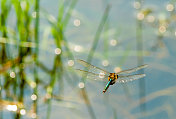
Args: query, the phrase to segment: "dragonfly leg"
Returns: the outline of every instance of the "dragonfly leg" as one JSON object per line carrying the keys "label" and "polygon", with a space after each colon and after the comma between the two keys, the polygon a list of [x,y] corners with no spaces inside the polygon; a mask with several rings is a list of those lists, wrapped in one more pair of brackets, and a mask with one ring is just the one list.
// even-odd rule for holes
{"label": "dragonfly leg", "polygon": [[111,80],[110,85],[111,85],[115,84],[116,80]]}

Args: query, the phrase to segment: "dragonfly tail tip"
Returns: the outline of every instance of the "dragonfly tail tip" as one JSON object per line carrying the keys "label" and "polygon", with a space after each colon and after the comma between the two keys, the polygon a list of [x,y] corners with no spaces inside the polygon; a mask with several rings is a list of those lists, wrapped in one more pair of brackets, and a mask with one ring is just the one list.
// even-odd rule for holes
{"label": "dragonfly tail tip", "polygon": [[107,90],[103,90],[103,95],[106,91]]}

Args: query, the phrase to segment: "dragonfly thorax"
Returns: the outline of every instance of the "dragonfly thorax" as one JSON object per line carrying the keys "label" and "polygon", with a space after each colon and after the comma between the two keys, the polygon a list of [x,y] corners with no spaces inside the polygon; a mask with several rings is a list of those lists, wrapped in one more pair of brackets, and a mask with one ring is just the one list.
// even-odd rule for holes
{"label": "dragonfly thorax", "polygon": [[118,75],[114,73],[110,73],[109,77],[108,78],[109,82],[111,78],[112,80],[110,84],[111,85],[113,85],[118,78]]}

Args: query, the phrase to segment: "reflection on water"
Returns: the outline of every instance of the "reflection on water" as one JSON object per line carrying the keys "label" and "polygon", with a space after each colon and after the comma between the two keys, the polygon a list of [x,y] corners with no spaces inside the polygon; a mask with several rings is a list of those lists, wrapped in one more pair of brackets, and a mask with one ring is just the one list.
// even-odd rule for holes
{"label": "reflection on water", "polygon": [[[134,1],[113,0],[109,1],[87,0],[82,1],[74,0],[68,1],[64,0],[54,1],[46,1],[48,0],[37,1],[26,0],[20,1],[0,0],[0,72],[0,119],[17,119],[40,118],[54,119],[60,117],[60,118],[87,119],[127,118],[132,119],[143,118],[141,119],[155,118],[174,119],[176,114],[174,113],[176,109],[175,100],[175,89],[176,85],[175,76],[176,72],[175,57],[176,32],[175,17],[175,1],[170,1],[164,2],[160,0],[156,1],[144,1],[140,0]],[[83,59],[94,65],[102,68],[108,71],[117,72],[144,64],[149,64],[150,67],[135,74],[146,74],[145,78],[124,84],[115,84],[103,95],[102,90],[107,83],[95,81],[77,75],[75,68],[80,67],[75,59]],[[100,78],[105,78],[104,73],[100,73]]]}

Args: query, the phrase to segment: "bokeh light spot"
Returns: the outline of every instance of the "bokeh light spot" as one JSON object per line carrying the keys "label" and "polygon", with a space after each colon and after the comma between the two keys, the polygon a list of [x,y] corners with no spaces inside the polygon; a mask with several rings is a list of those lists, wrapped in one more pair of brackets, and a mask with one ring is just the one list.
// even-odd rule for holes
{"label": "bokeh light spot", "polygon": [[79,45],[75,45],[74,50],[76,52],[81,52],[82,51],[82,47]]}
{"label": "bokeh light spot", "polygon": [[6,109],[9,111],[17,111],[17,105],[7,105]]}
{"label": "bokeh light spot", "polygon": [[74,65],[74,61],[73,60],[69,60],[68,62],[68,66],[73,66]]}
{"label": "bokeh light spot", "polygon": [[26,1],[22,1],[21,0],[20,5],[23,11],[24,10],[26,9],[26,4],[27,6]]}
{"label": "bokeh light spot", "polygon": [[159,28],[159,32],[162,33],[166,32],[166,27],[164,26],[160,26]]}
{"label": "bokeh light spot", "polygon": [[35,18],[36,18],[37,14],[37,12],[32,12],[32,17]]}
{"label": "bokeh light spot", "polygon": [[31,118],[36,118],[37,116],[37,114],[36,113],[32,113],[31,116]]}
{"label": "bokeh light spot", "polygon": [[20,112],[21,115],[25,115],[26,114],[26,110],[25,109],[21,109]]}
{"label": "bokeh light spot", "polygon": [[37,95],[33,94],[31,96],[31,100],[33,100],[33,101],[37,99]]}
{"label": "bokeh light spot", "polygon": [[85,86],[83,82],[79,82],[78,87],[80,88],[84,88],[84,86]]}
{"label": "bokeh light spot", "polygon": [[119,67],[115,67],[114,70],[115,73],[117,73],[121,71],[121,68]]}
{"label": "bokeh light spot", "polygon": [[77,27],[80,26],[80,20],[79,19],[75,19],[73,23],[75,24],[73,25]]}
{"label": "bokeh light spot", "polygon": [[15,78],[16,75],[15,72],[11,71],[13,72],[10,72],[10,76],[11,78]]}
{"label": "bokeh light spot", "polygon": [[46,99],[50,99],[51,98],[51,94],[47,93],[45,96]]}
{"label": "bokeh light spot", "polygon": [[139,20],[143,20],[144,18],[144,14],[140,12],[137,14],[137,19]]}
{"label": "bokeh light spot", "polygon": [[113,39],[111,40],[110,41],[110,45],[112,46],[116,46],[117,42],[117,41]]}
{"label": "bokeh light spot", "polygon": [[56,56],[57,55],[61,54],[61,49],[60,48],[56,48],[55,51]]}
{"label": "bokeh light spot", "polygon": [[155,21],[155,17],[151,15],[150,15],[148,16],[147,17],[147,21],[151,23]]}
{"label": "bokeh light spot", "polygon": [[37,87],[36,86],[36,84],[33,80],[31,83],[30,81],[30,86],[33,88]]}
{"label": "bokeh light spot", "polygon": [[47,88],[47,92],[50,93],[52,92],[52,87],[48,86]]}
{"label": "bokeh light spot", "polygon": [[174,9],[174,5],[172,4],[167,4],[166,6],[166,10],[169,11],[173,11]]}
{"label": "bokeh light spot", "polygon": [[135,9],[139,9],[141,6],[142,5],[138,2],[134,2],[133,5],[133,6]]}
{"label": "bokeh light spot", "polygon": [[100,72],[99,74],[99,78],[104,78],[105,77],[105,73],[104,72]]}
{"label": "bokeh light spot", "polygon": [[102,63],[103,66],[108,66],[109,65],[109,61],[107,60],[103,60]]}

